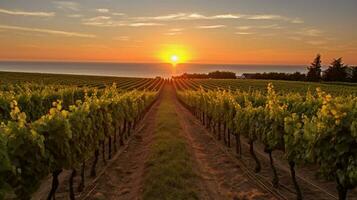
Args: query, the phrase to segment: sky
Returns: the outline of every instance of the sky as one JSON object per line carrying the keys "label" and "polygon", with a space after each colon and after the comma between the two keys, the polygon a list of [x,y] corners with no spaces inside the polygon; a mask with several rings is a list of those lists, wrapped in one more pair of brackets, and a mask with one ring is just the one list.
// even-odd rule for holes
{"label": "sky", "polygon": [[307,64],[311,62],[317,53],[322,54],[324,62],[328,64],[335,58],[343,57],[345,64],[357,64],[357,0],[235,0],[82,0],[72,1],[50,0],[0,0],[0,60],[45,60],[123,62],[168,62],[170,56],[177,55],[181,62],[202,63],[257,64]]}

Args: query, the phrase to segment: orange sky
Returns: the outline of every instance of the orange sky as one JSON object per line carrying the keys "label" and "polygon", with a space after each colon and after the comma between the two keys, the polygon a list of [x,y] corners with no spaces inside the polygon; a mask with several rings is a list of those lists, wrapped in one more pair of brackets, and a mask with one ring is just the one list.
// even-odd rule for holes
{"label": "orange sky", "polygon": [[[312,10],[320,4],[311,4],[311,11],[304,6],[303,2],[292,4],[277,3],[276,0],[267,0],[266,8],[259,7],[258,0],[246,1],[240,0],[234,1],[226,0],[226,5],[216,4],[212,1],[182,2],[180,3],[142,0],[142,4],[125,0],[120,4],[116,1],[110,0],[104,5],[92,0],[84,1],[57,1],[31,0],[32,4],[27,0],[21,0],[15,3],[11,1],[0,3],[0,60],[51,60],[74,61],[143,62],[166,62],[168,54],[182,54],[181,59],[186,62],[203,63],[276,64],[309,64],[317,53],[322,53],[325,65],[329,63],[334,58],[343,57],[346,64],[357,64],[357,35],[352,33],[356,31],[355,20],[349,20],[356,15],[349,7],[357,5],[354,1],[347,0],[344,7],[336,8],[336,12],[344,12],[338,16],[342,19],[327,20],[322,6],[318,14]],[[338,31],[347,24],[351,26],[350,31]],[[332,1],[327,0],[331,7],[337,6]],[[154,13],[151,7],[157,8]],[[341,20],[347,23],[341,25]]]}

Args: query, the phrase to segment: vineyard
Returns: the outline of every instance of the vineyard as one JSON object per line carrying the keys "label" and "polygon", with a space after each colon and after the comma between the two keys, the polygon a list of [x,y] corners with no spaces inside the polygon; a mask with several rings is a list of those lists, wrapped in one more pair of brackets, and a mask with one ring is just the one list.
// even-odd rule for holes
{"label": "vineyard", "polygon": [[[277,171],[276,161],[272,155],[276,154],[280,155],[278,159],[287,163],[291,176],[291,180],[295,189],[296,199],[303,199],[304,195],[301,191],[298,178],[295,170],[301,166],[314,166],[319,177],[329,181],[335,181],[338,193],[338,199],[347,199],[347,192],[354,193],[350,195],[356,197],[356,192],[352,190],[357,186],[357,97],[353,95],[357,88],[353,87],[336,85],[331,87],[327,85],[321,88],[328,87],[328,91],[334,94],[333,96],[319,88],[320,84],[309,85],[304,83],[289,85],[284,82],[277,82],[277,90],[274,88],[275,84],[267,83],[267,88],[263,89],[264,82],[257,81],[253,83],[244,81],[232,80],[175,80],[174,84],[178,91],[178,97],[187,107],[216,138],[223,141],[228,148],[234,147],[237,156],[242,159],[246,159],[242,156],[242,149],[246,143],[249,147],[249,153],[254,162],[254,173],[259,174],[262,168],[261,162],[256,153],[255,145],[262,145],[262,150],[268,157],[271,170],[271,186],[275,189],[284,187],[279,183],[279,177]],[[326,194],[335,199],[333,194],[320,188],[320,192]],[[317,87],[315,91],[310,89]]]}
{"label": "vineyard", "polygon": [[176,82],[178,90],[193,89],[198,89],[201,87],[206,90],[219,89],[231,90],[252,91],[256,90],[265,91],[268,84],[271,83],[273,84],[277,92],[294,92],[302,94],[306,94],[307,91],[315,92],[317,87],[324,91],[336,95],[357,95],[357,84],[353,83],[327,83],[329,82],[317,83],[292,81],[260,80],[251,80],[237,79],[233,80],[221,79],[177,79]]}
{"label": "vineyard", "polygon": [[45,199],[97,200],[102,199],[244,199],[353,199],[357,199],[357,86],[346,83],[334,84],[297,82],[205,79],[174,79],[170,81],[159,78],[132,78],[0,72],[0,199],[12,200]]}
{"label": "vineyard", "polygon": [[141,90],[145,89],[154,90],[158,89],[163,82],[163,79],[159,78],[154,79],[152,78],[143,78],[121,77],[88,76],[80,75],[69,75],[47,74],[29,73],[7,72],[0,72],[0,78],[1,90],[11,90],[16,89],[25,85],[26,87],[26,83],[31,83],[29,87],[36,87],[38,88],[45,85],[55,85],[58,87],[84,87],[103,88],[107,85],[116,84],[119,89],[128,90],[134,89]]}
{"label": "vineyard", "polygon": [[[116,151],[124,144],[150,107],[155,101],[164,83],[164,79],[116,78],[102,78],[94,79],[85,77],[81,79],[65,79],[67,75],[60,77],[53,75],[49,75],[40,79],[36,79],[36,83],[25,82],[22,78],[18,83],[11,80],[20,76],[26,78],[23,74],[15,74],[11,78],[1,79],[0,104],[0,186],[0,198],[30,199],[33,193],[37,191],[45,178],[51,173],[52,183],[47,199],[54,199],[59,183],[58,177],[64,170],[71,171],[69,197],[75,199],[73,180],[77,172],[80,172],[81,178],[78,188],[79,192],[83,190],[85,183],[85,170],[90,168],[91,177],[95,177],[97,173],[96,166],[101,154],[103,162],[111,158]],[[62,81],[60,83],[55,81],[50,84],[44,84],[54,79]]]}

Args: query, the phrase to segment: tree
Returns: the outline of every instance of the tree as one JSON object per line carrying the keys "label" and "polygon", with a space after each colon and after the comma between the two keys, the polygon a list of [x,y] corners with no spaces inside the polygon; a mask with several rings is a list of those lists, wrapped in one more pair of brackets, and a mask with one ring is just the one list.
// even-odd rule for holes
{"label": "tree", "polygon": [[353,66],[355,67],[351,67],[351,82],[357,83],[357,66]]}
{"label": "tree", "polygon": [[321,63],[322,63],[321,56],[319,53],[311,64],[312,65],[308,67],[307,80],[309,81],[316,82],[321,80],[321,70],[322,66]]}
{"label": "tree", "polygon": [[236,79],[236,74],[234,72],[224,71],[216,71],[208,73],[208,77],[210,78],[217,79]]}
{"label": "tree", "polygon": [[344,65],[343,61],[342,63],[342,58],[337,58],[339,59],[334,59],[334,61],[332,62],[330,67],[325,71],[323,79],[326,81],[339,81],[344,82],[342,81],[347,81],[348,75],[347,70],[348,66]]}

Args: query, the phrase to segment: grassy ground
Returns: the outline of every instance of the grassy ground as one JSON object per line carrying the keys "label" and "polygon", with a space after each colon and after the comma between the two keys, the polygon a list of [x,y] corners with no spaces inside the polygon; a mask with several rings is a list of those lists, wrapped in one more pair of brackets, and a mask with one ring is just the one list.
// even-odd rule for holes
{"label": "grassy ground", "polygon": [[151,149],[151,155],[147,163],[147,171],[144,183],[144,190],[143,199],[148,200],[163,200],[198,199],[195,185],[197,182],[197,177],[192,168],[193,165],[184,138],[178,134],[181,130],[174,104],[173,99],[168,92],[167,93],[164,88],[162,103],[160,104],[156,120],[154,142]]}

